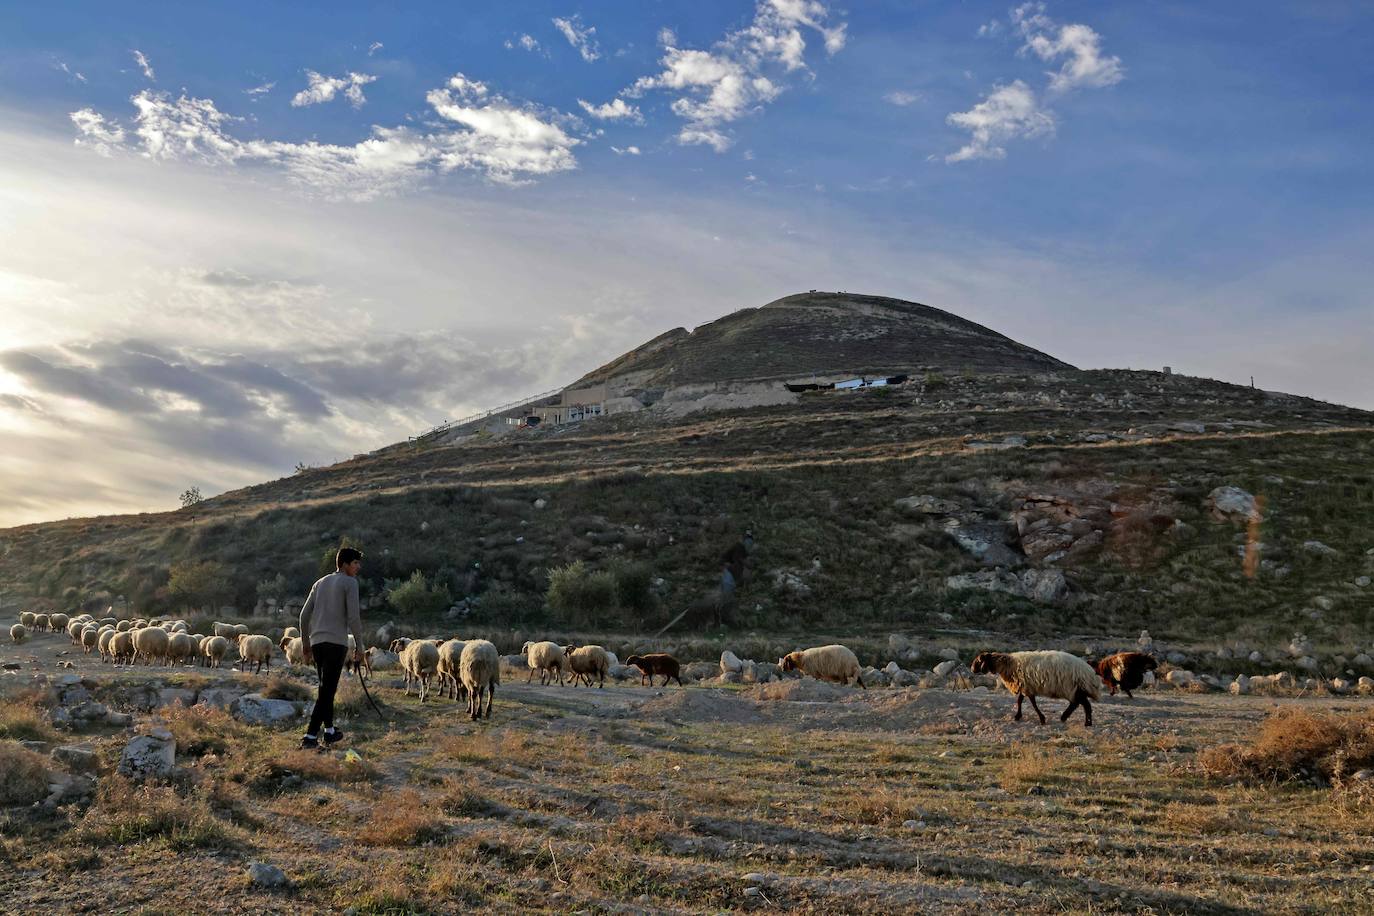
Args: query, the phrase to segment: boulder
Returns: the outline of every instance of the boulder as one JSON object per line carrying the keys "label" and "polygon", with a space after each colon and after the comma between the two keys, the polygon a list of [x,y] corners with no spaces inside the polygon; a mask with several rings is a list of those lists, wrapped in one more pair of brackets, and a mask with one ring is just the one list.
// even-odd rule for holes
{"label": "boulder", "polygon": [[896,661],[891,661],[881,670],[890,677],[895,676],[898,672],[902,670]]}
{"label": "boulder", "polygon": [[986,566],[993,567],[1020,566],[1025,558],[1006,545],[1005,533],[1000,526],[988,524],[967,524],[947,529],[947,533],[967,552]]}
{"label": "boulder", "polygon": [[251,863],[248,869],[248,877],[253,886],[267,888],[276,888],[286,886],[289,882],[284,872],[279,867],[261,863]]}
{"label": "boulder", "polygon": [[1309,655],[1305,655],[1298,658],[1294,661],[1294,665],[1301,670],[1316,673],[1319,669],[1319,664],[1316,658]]}
{"label": "boulder", "polygon": [[889,685],[895,687],[906,687],[915,686],[919,683],[920,679],[918,675],[910,671],[904,669],[900,669],[889,677]]}
{"label": "boulder", "polygon": [[1211,491],[1206,499],[1206,504],[1214,518],[1220,521],[1247,522],[1259,511],[1254,495],[1238,487],[1232,486],[1221,486]]}
{"label": "boulder", "polygon": [[721,655],[719,665],[721,673],[738,673],[742,671],[743,667],[743,662],[734,653],[729,650],[724,650]]}
{"label": "boulder", "polygon": [[612,679],[617,681],[640,680],[643,675],[639,668],[617,664],[609,667],[607,673]]}
{"label": "boulder", "polygon": [[164,688],[158,692],[158,705],[167,706],[178,704],[189,707],[195,704],[197,695],[195,690],[180,688]]}
{"label": "boulder", "polygon": [[774,663],[768,662],[754,662],[755,670],[755,676],[758,683],[768,683],[768,682],[781,679],[782,673],[780,666]]}
{"label": "boulder", "polygon": [[1317,540],[1308,540],[1303,542],[1302,549],[1306,552],[1321,556],[1334,556],[1338,555],[1338,551],[1323,543]]}
{"label": "boulder", "polygon": [[52,750],[51,755],[53,759],[70,770],[77,772],[93,772],[97,770],[99,761],[94,749],[91,745],[85,744],[60,745]]}
{"label": "boulder", "polygon": [[889,677],[883,670],[872,667],[866,667],[860,673],[860,677],[863,683],[867,687],[884,687],[889,685]]}
{"label": "boulder", "polygon": [[1361,676],[1357,682],[1357,688],[1361,694],[1366,694],[1374,693],[1374,678],[1367,676]]}
{"label": "boulder", "polygon": [[223,708],[229,708],[234,701],[245,695],[246,691],[242,689],[227,687],[207,688],[200,691],[198,700],[198,704]]}
{"label": "boulder", "polygon": [[1176,650],[1166,653],[1166,660],[1170,665],[1180,666],[1187,663],[1187,656],[1183,653]]}
{"label": "boulder", "polygon": [[1137,646],[1139,651],[1144,652],[1150,652],[1153,646],[1153,642],[1152,638],[1147,630],[1142,630],[1137,640]]}
{"label": "boulder", "polygon": [[947,660],[939,663],[932,670],[933,674],[939,678],[945,678],[959,667],[959,660]]}
{"label": "boulder", "polygon": [[960,506],[953,501],[927,494],[906,497],[895,500],[893,505],[900,511],[911,516],[934,515],[949,515],[959,511]]}
{"label": "boulder", "polygon": [[1370,586],[1372,577],[1363,575],[1358,577],[1354,580],[1354,584],[1358,587],[1363,588]]}
{"label": "boulder", "polygon": [[237,720],[254,725],[275,725],[291,721],[298,717],[296,705],[289,700],[265,698],[259,694],[247,694],[236,699],[229,706],[230,713]]}
{"label": "boulder", "polygon": [[960,656],[959,652],[951,647],[945,647],[939,651],[939,655],[942,659],[949,660],[958,660]]}
{"label": "boulder", "polygon": [[[377,647],[372,647],[367,650],[370,665],[374,671],[380,671],[393,670],[399,667],[399,654]],[[520,659],[520,664],[524,665],[524,656],[512,656]]]}
{"label": "boulder", "polygon": [[1229,692],[1235,695],[1249,695],[1251,688],[1250,678],[1242,673],[1229,685]]}
{"label": "boulder", "polygon": [[1044,604],[1057,604],[1067,595],[1068,587],[1063,572],[1057,569],[1028,569],[1019,575],[1001,568],[951,576],[946,578],[946,587],[950,589],[974,589],[1011,594]]}
{"label": "boulder", "polygon": [[147,734],[136,736],[128,742],[123,750],[117,770],[120,774],[136,779],[159,779],[169,777],[174,770],[176,744],[170,731],[164,728],[155,728]]}
{"label": "boulder", "polygon": [[1351,660],[1351,664],[1357,667],[1368,669],[1374,666],[1374,659],[1367,653],[1361,652]]}
{"label": "boulder", "polygon": [[1248,653],[1247,659],[1252,663],[1259,663],[1263,661],[1263,655],[1259,650],[1255,650]]}
{"label": "boulder", "polygon": [[1181,688],[1190,686],[1198,681],[1198,678],[1190,671],[1183,669],[1176,669],[1169,672],[1165,678],[1166,682],[1172,686]]}

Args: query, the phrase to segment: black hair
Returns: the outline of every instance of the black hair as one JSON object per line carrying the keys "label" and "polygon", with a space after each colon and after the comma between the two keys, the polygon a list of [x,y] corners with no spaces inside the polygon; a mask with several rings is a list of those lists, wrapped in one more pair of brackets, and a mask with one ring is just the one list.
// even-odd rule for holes
{"label": "black hair", "polygon": [[355,548],[349,547],[343,547],[337,552],[336,559],[336,568],[340,569],[346,565],[358,560],[363,559],[363,553]]}

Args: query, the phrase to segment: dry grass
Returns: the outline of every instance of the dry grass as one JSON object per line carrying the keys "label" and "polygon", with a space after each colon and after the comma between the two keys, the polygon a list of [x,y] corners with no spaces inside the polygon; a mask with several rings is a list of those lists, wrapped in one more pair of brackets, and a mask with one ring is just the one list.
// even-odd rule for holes
{"label": "dry grass", "polygon": [[209,754],[222,754],[237,742],[248,737],[251,731],[236,720],[225,710],[217,707],[201,705],[186,707],[179,704],[173,704],[160,709],[160,718],[175,738],[177,753],[182,756],[199,757]]}
{"label": "dry grass", "polygon": [[18,741],[28,740],[53,741],[56,734],[49,723],[45,707],[38,698],[32,695],[25,695],[0,704],[0,740],[6,739]]}
{"label": "dry grass", "polygon": [[297,702],[306,702],[313,701],[315,697],[315,690],[295,679],[283,674],[272,674],[260,692],[266,698],[282,699]]}
{"label": "dry grass", "polygon": [[433,800],[412,789],[383,793],[373,805],[369,813],[359,821],[357,839],[364,844],[376,846],[413,846],[442,839],[446,831],[443,820],[437,811]]}
{"label": "dry grass", "polygon": [[193,790],[184,795],[172,788],[138,784],[114,774],[101,778],[95,800],[71,834],[71,842],[90,846],[121,845],[158,841],[177,853],[198,849],[232,849],[242,844],[242,838],[235,829],[215,816],[205,795]]}
{"label": "dry grass", "polygon": [[27,805],[42,799],[47,795],[47,762],[44,757],[23,747],[19,743],[11,741],[0,741],[0,805]]}
{"label": "dry grass", "polygon": [[1256,780],[1283,780],[1320,777],[1324,782],[1337,781],[1357,770],[1374,767],[1374,713],[1319,713],[1300,708],[1287,708],[1270,715],[1261,726],[1257,738],[1249,745],[1229,744],[1208,748],[1199,757],[1199,765],[1206,774],[1218,777],[1239,777]]}
{"label": "dry grass", "polygon": [[1033,786],[1043,786],[1059,780],[1064,761],[1061,755],[1052,748],[1041,747],[1026,743],[1015,748],[1012,754],[1002,766],[999,783],[1008,792],[1024,791]]}

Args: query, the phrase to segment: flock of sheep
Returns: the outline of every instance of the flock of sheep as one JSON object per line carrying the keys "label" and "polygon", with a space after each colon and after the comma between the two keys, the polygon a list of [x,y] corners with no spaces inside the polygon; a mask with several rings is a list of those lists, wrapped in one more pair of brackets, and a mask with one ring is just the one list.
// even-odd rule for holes
{"label": "flock of sheep", "polygon": [[[211,635],[193,634],[184,620],[94,618],[91,614],[74,615],[23,612],[9,634],[16,645],[36,631],[63,631],[88,654],[98,652],[103,662],[165,665],[192,662],[220,668],[231,646],[237,649],[242,670],[270,668],[274,645],[270,637],[250,633],[245,624],[214,623]],[[1120,689],[1129,695],[1157,665],[1147,653],[1119,652],[1092,664],[1063,651],[982,652],[972,661],[971,672],[994,674],[1017,699],[1015,720],[1022,720],[1022,702],[1028,698],[1042,725],[1047,720],[1037,703],[1037,698],[1061,698],[1070,704],[1061,716],[1063,722],[1080,706],[1087,726],[1092,724],[1092,704],[1105,684],[1113,695]],[[441,696],[465,700],[470,719],[491,718],[495,691],[500,682],[501,659],[494,644],[486,640],[398,638],[387,649],[397,655],[407,696],[415,686],[423,703],[435,685]],[[545,641],[525,643],[521,651],[529,668],[528,683],[537,671],[542,684],[571,683],[603,686],[615,658],[601,645],[571,646]],[[778,662],[784,672],[794,671],[822,680],[864,687],[858,657],[844,645],[830,645],[791,652]],[[658,675],[682,685],[679,661],[664,652],[628,657],[626,666],[637,668],[652,687]],[[288,627],[277,644],[290,664],[304,665],[303,647],[296,627]],[[354,668],[370,672],[379,649],[370,648]],[[355,642],[349,637],[350,658]]]}

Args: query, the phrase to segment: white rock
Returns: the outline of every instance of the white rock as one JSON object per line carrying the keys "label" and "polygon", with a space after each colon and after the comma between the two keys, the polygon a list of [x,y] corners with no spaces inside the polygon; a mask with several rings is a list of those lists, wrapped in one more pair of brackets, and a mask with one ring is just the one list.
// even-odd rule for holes
{"label": "white rock", "polygon": [[1176,669],[1169,672],[1165,677],[1166,682],[1175,687],[1186,687],[1196,682],[1197,678],[1192,672],[1184,669]]}
{"label": "white rock", "polygon": [[164,778],[172,774],[175,764],[175,741],[168,730],[156,727],[149,734],[137,736],[130,740],[123,750],[118,768],[121,774],[135,779],[154,778]]}
{"label": "white rock", "polygon": [[1306,655],[1296,659],[1294,663],[1299,669],[1310,672],[1315,672],[1319,669],[1319,665],[1317,659],[1311,656]]}
{"label": "white rock", "polygon": [[1254,650],[1249,653],[1247,657],[1250,662],[1255,663],[1263,662],[1263,654],[1257,650]]}
{"label": "white rock", "polygon": [[881,670],[890,677],[895,676],[901,669],[896,661],[891,661]]}
{"label": "white rock", "polygon": [[938,653],[941,658],[948,660],[958,660],[960,657],[959,653],[954,649],[950,647],[945,647]]}
{"label": "white rock", "polygon": [[743,663],[734,653],[729,650],[722,651],[720,659],[720,668],[723,673],[733,672],[738,673],[742,671],[743,667]]}
{"label": "white rock", "polygon": [[947,676],[959,666],[960,662],[956,659],[943,661],[936,665],[932,670],[935,675],[942,678]]}
{"label": "white rock", "polygon": [[252,884],[259,887],[274,888],[284,886],[289,882],[284,872],[278,867],[261,863],[251,863],[248,870],[248,875]]}
{"label": "white rock", "polygon": [[1250,678],[1242,673],[1229,685],[1229,691],[1235,695],[1246,695],[1250,693]]}
{"label": "white rock", "polygon": [[296,705],[289,700],[265,698],[259,694],[247,694],[233,701],[229,707],[231,715],[238,720],[253,725],[274,725],[292,721],[298,717]]}
{"label": "white rock", "polygon": [[1214,489],[1207,497],[1206,502],[1215,518],[1219,520],[1248,521],[1257,511],[1255,496],[1240,488],[1233,486],[1223,486]]}
{"label": "white rock", "polygon": [[1360,576],[1355,579],[1355,584],[1357,587],[1364,588],[1368,587],[1371,583],[1371,577],[1367,576]]}

